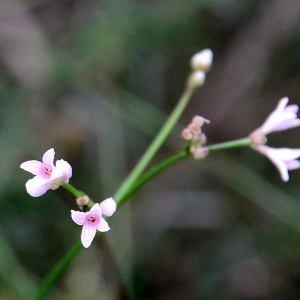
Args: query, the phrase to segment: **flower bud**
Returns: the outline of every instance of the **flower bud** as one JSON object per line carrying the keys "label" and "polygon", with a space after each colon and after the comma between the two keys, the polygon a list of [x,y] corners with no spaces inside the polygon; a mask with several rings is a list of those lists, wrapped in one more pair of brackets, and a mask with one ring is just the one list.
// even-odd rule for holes
{"label": "flower bud", "polygon": [[186,140],[191,140],[193,137],[193,135],[191,131],[187,128],[183,129],[182,133],[182,137]]}
{"label": "flower bud", "polygon": [[209,154],[209,151],[207,147],[199,147],[195,149],[194,148],[193,155],[195,159],[201,159],[205,157]]}
{"label": "flower bud", "polygon": [[192,56],[191,61],[191,66],[192,70],[197,71],[202,71],[206,72],[210,69],[213,59],[213,52],[209,49],[205,49],[201,51]]}
{"label": "flower bud", "polygon": [[80,206],[82,206],[86,205],[89,201],[89,197],[87,195],[83,195],[85,196],[82,196],[76,199],[76,203]]}
{"label": "flower bud", "polygon": [[188,86],[192,88],[196,88],[202,86],[204,84],[206,76],[204,72],[202,71],[194,71],[190,76],[188,82]]}

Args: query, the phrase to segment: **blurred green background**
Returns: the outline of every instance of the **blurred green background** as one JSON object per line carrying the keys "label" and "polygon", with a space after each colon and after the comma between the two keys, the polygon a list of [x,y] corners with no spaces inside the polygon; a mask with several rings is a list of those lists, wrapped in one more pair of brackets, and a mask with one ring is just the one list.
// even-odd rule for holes
{"label": "blurred green background", "polygon": [[[300,104],[300,1],[296,0],[159,0],[26,0],[1,0],[0,5],[0,151],[1,159],[0,198],[0,299],[33,299],[34,292],[48,272],[80,237],[81,229],[70,219],[70,209],[76,209],[73,198],[63,189],[48,192],[40,198],[31,198],[25,191],[25,183],[31,176],[18,167],[22,162],[31,159],[40,159],[45,151],[54,146],[57,159],[65,158],[74,168],[71,183],[99,202],[112,195],[141,156],[180,97],[190,70],[189,61],[193,54],[205,48],[211,48],[214,53],[214,62],[206,83],[194,96],[177,127],[154,159],[156,163],[180,151],[185,143],[180,136],[182,129],[196,113],[212,121],[203,128],[209,144],[244,137],[261,124],[282,96],[288,96],[291,103]],[[291,172],[289,183],[283,183],[275,167],[264,157],[248,148],[211,154],[206,160],[197,161],[190,159],[179,163],[158,176],[138,192],[109,221],[111,231],[93,242],[92,246],[79,254],[46,299],[90,300],[95,299],[188,299],[300,299],[300,170]],[[299,129],[269,135],[268,146],[300,148]]]}

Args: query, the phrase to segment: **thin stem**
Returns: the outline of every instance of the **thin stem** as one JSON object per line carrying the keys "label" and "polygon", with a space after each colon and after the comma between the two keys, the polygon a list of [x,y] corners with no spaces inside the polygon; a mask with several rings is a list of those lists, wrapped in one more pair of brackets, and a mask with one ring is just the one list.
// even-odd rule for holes
{"label": "thin stem", "polygon": [[118,205],[120,201],[124,201],[124,195],[126,195],[132,186],[148,165],[151,160],[166,139],[169,134],[177,122],[184,110],[191,98],[196,89],[197,88],[186,88],[186,89],[175,108],[168,119],[159,132],[142,157],[138,163],[132,171],[127,178],[121,185],[114,196],[115,201],[116,201]]}
{"label": "thin stem", "polygon": [[78,198],[83,196],[86,194],[82,191],[78,190],[70,184],[68,183],[64,184],[61,186],[63,187],[75,196],[75,198]]}
{"label": "thin stem", "polygon": [[44,281],[42,285],[38,291],[34,299],[35,300],[42,300],[48,293],[56,281],[59,277],[65,270],[73,259],[79,252],[83,247],[81,243],[82,242],[77,242],[69,251],[63,258],[54,268],[49,274]]}
{"label": "thin stem", "polygon": [[[159,164],[154,167],[136,182],[123,197],[120,198],[118,203],[120,205],[136,191],[143,185],[152,178],[161,172],[168,167],[180,161],[181,160],[190,156],[188,152],[190,146],[187,146],[185,151],[183,151],[165,160]],[[244,138],[240,139],[227,142],[215,144],[207,147],[210,151],[219,151],[232,148],[243,147],[249,146],[251,141],[249,138]]]}
{"label": "thin stem", "polygon": [[250,146],[251,142],[250,138],[246,137],[248,138],[244,138],[231,141],[227,142],[220,143],[208,146],[206,147],[208,148],[210,152],[215,151],[219,151],[234,148],[241,147],[245,147]]}
{"label": "thin stem", "polygon": [[149,180],[161,172],[168,167],[188,157],[189,155],[188,153],[184,151],[177,154],[165,160],[159,164],[154,167],[137,181],[128,191],[127,193],[122,196],[124,197],[119,198],[118,206],[119,204],[119,206],[123,204],[126,200],[127,199]]}
{"label": "thin stem", "polygon": [[[63,187],[67,190],[74,195],[75,198],[77,198],[87,195],[82,191],[78,190],[70,184],[68,183],[65,184],[61,186]],[[95,204],[94,202],[90,197],[89,200],[87,204],[85,204],[89,207],[91,207]]]}

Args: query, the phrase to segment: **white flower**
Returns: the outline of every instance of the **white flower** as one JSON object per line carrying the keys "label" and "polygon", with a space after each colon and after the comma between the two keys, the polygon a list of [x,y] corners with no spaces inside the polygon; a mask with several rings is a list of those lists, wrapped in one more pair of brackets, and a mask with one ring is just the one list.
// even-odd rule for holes
{"label": "white flower", "polygon": [[34,160],[27,161],[21,164],[19,167],[35,175],[35,177],[27,181],[26,186],[27,191],[31,196],[36,197],[43,195],[47,190],[51,189],[53,190],[58,188],[59,186],[68,182],[72,175],[72,169],[69,163],[63,160],[63,159],[56,161],[56,165],[53,163],[55,152],[53,148],[51,148],[43,155],[42,162]]}
{"label": "white flower", "polygon": [[280,174],[283,181],[288,181],[289,177],[288,170],[292,170],[300,168],[300,161],[296,159],[300,157],[300,149],[280,148],[272,148],[265,145],[258,145],[255,149],[267,157],[271,160],[278,170]]}

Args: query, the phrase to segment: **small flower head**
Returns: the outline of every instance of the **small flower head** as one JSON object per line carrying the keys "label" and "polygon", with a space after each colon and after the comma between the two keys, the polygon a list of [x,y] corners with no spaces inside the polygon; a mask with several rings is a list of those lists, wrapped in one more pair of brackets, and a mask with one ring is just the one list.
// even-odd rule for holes
{"label": "small flower head", "polygon": [[192,56],[191,61],[191,68],[195,71],[202,71],[206,72],[210,69],[213,59],[213,52],[210,50],[212,49],[205,49],[201,51]]}
{"label": "small flower head", "polygon": [[204,133],[202,132],[201,128],[204,124],[205,123],[209,123],[210,121],[200,116],[195,116],[187,127],[183,129],[182,133],[182,137],[186,140],[189,141],[189,150],[191,154],[193,154],[194,158],[197,159],[203,158],[208,155],[208,148],[204,147],[202,147],[206,142],[206,137]]}
{"label": "small flower head", "polygon": [[91,244],[95,236],[97,230],[101,232],[105,232],[111,230],[107,222],[102,216],[103,215],[107,216],[111,216],[115,213],[116,209],[116,203],[112,198],[108,198],[99,204],[97,203],[91,208],[89,212],[83,212],[71,210],[71,216],[74,222],[79,225],[83,226],[82,230],[81,239],[82,243],[85,248],[88,248]]}
{"label": "small flower head", "polygon": [[300,168],[300,161],[296,159],[300,157],[300,149],[281,148],[275,149],[277,148],[272,148],[265,145],[258,145],[255,149],[270,159],[273,164],[275,165],[279,172],[283,181],[285,181],[285,182],[289,180],[289,176],[288,171]]}
{"label": "small flower head", "polygon": [[53,148],[50,149],[43,155],[42,162],[34,160],[27,161],[21,164],[20,167],[36,176],[31,179],[27,181],[26,186],[27,191],[31,196],[36,197],[43,195],[47,190],[52,189],[57,189],[59,186],[68,182],[72,175],[72,169],[69,163],[63,160],[63,159],[56,161],[56,165],[53,164],[55,152]]}

